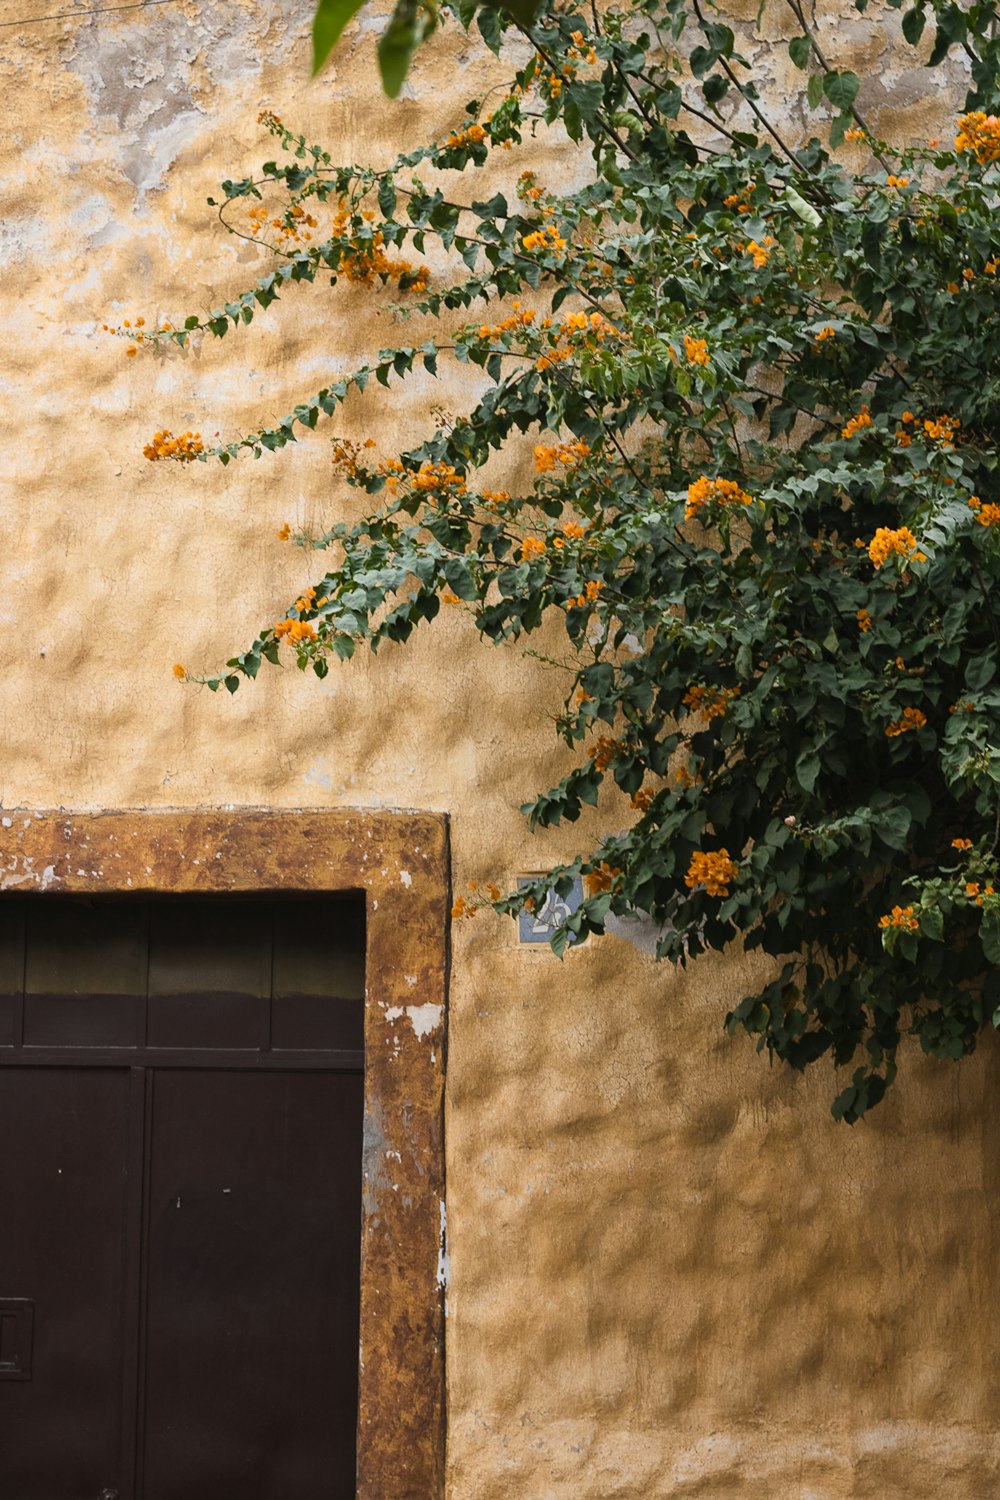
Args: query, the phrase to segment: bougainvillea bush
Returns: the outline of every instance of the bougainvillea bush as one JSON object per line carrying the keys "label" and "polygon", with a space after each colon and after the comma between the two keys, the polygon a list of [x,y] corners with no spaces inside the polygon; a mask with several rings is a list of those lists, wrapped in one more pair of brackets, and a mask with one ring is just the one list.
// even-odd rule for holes
{"label": "bougainvillea bush", "polygon": [[[833,1113],[853,1122],[884,1094],[906,1031],[933,1055],[959,1059],[1000,1016],[1000,682],[997,314],[1000,123],[990,112],[996,67],[987,8],[916,7],[902,21],[909,42],[937,26],[931,65],[970,54],[973,86],[946,139],[898,149],[874,137],[857,106],[858,78],[832,68],[805,26],[791,46],[820,139],[796,142],[778,125],[721,19],[677,0],[643,0],[593,13],[555,4],[530,23],[531,58],[486,109],[474,100],[461,127],[380,170],[339,164],[267,113],[261,119],[281,150],[254,178],[223,184],[222,220],[267,247],[268,272],[231,303],[174,327],[121,329],[130,352],[238,330],[295,282],[350,282],[439,320],[439,337],[378,352],[353,374],[307,397],[282,423],[226,444],[161,429],[145,449],[149,460],[232,462],[261,457],[328,425],[338,479],[370,496],[363,521],[297,540],[315,564],[289,608],[220,673],[196,679],[234,692],[265,663],[293,662],[320,675],[359,646],[403,641],[445,609],[464,609],[484,638],[504,646],[558,620],[571,659],[557,731],[574,755],[570,773],[524,807],[533,828],[575,819],[613,783],[618,834],[496,905],[510,913],[583,875],[588,898],[552,940],[557,952],[617,914],[646,913],[659,928],[659,956],[677,963],[736,941],[774,957],[774,978],[726,1018],[797,1069],[828,1055],[854,1072]],[[381,391],[448,358],[474,367],[468,410],[402,453],[338,436],[337,411],[349,393],[368,390],[372,431],[386,432]],[[573,192],[516,169],[519,142],[559,125],[590,171]],[[510,492],[490,487],[482,471],[498,450],[523,456],[525,482]],[[496,51],[516,21],[491,8],[477,22]]]}

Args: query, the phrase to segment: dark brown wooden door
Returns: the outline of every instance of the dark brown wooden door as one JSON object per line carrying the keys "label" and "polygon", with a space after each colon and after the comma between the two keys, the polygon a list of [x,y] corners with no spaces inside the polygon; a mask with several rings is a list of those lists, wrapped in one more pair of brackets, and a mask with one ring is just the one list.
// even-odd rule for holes
{"label": "dark brown wooden door", "polygon": [[343,1357],[358,1341],[361,1077],[335,1074],[167,1071],[156,1074],[153,1089],[145,1346],[145,1500],[349,1500],[354,1495],[358,1359]]}
{"label": "dark brown wooden door", "polygon": [[306,913],[295,903],[108,903],[92,911],[66,902],[0,903],[0,1500],[354,1500],[356,1459],[363,1086],[363,902],[339,898]]}
{"label": "dark brown wooden door", "polygon": [[0,1300],[0,1360],[0,1494],[13,1500],[97,1500],[104,1487],[122,1488],[132,1416],[123,1414],[127,1216],[127,1162],[131,1122],[129,1074],[126,1070],[9,1068],[0,1072]]}

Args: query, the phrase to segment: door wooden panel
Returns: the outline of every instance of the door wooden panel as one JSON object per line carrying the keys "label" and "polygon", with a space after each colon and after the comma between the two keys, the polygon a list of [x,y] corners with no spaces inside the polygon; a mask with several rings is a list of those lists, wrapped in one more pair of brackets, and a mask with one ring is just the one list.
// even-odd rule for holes
{"label": "door wooden panel", "polygon": [[365,909],[360,892],[303,901],[264,898],[83,901],[60,899],[0,901],[0,1500],[225,1500],[354,1500],[359,1338]]}
{"label": "door wooden panel", "polygon": [[3,1319],[4,1364],[24,1364],[23,1340],[30,1334],[30,1378],[4,1378],[0,1368],[0,1494],[13,1500],[95,1500],[105,1487],[119,1489],[123,1500],[132,1494],[121,1471],[125,1253],[130,1080],[126,1070],[7,1068],[0,1071],[0,1299],[25,1299],[33,1304],[31,1330],[16,1310]]}
{"label": "door wooden panel", "polygon": [[362,1091],[361,1074],[158,1071],[154,1081],[148,1212],[148,1290],[146,1306],[144,1500],[347,1500],[355,1494]]}

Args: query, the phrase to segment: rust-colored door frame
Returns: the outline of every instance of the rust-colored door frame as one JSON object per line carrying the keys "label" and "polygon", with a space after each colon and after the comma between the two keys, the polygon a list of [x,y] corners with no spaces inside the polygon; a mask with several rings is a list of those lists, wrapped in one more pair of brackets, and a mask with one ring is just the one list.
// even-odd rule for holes
{"label": "rust-colored door frame", "polygon": [[444,1196],[443,1116],[449,904],[448,828],[445,816],[424,813],[238,809],[213,811],[5,812],[0,829],[0,891],[86,895],[365,891],[367,914],[364,1155],[357,1500],[441,1500],[444,1480],[444,1291],[439,1279]]}

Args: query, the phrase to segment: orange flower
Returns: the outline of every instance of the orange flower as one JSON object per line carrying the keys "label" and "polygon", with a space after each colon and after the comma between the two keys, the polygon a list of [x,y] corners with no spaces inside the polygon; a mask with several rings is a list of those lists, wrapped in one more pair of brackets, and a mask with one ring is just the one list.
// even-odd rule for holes
{"label": "orange flower", "polygon": [[593,896],[612,889],[621,872],[620,868],[611,866],[607,862],[603,862],[583,876],[583,883],[587,896]]}
{"label": "orange flower", "polygon": [[891,722],[885,731],[886,737],[897,737],[908,732],[921,729],[927,722],[926,715],[919,709],[907,706],[899,720]]}
{"label": "orange flower", "polygon": [[879,919],[878,927],[883,930],[891,928],[898,928],[908,932],[914,932],[919,930],[919,921],[914,915],[914,909],[912,905],[902,907],[896,904],[889,915],[884,915]]}
{"label": "orange flower", "polygon": [[692,685],[681,700],[684,705],[701,714],[707,719],[722,716],[727,712],[729,702],[740,695],[740,687],[712,689],[702,685]]}
{"label": "orange flower", "polygon": [[957,838],[951,841],[951,847],[961,851],[969,850],[972,846],[972,840],[965,838]]}
{"label": "orange flower", "polygon": [[891,555],[898,555],[906,559],[916,550],[916,539],[907,527],[896,529],[878,528],[874,537],[868,547],[868,553],[875,568],[881,568]]}
{"label": "orange flower", "polygon": [[186,679],[187,673],[186,669],[180,662],[173,665],[173,676],[180,681]]}
{"label": "orange flower", "polygon": [[752,497],[735,482],[717,477],[710,480],[707,476],[702,476],[689,484],[685,512],[685,519],[694,518],[706,505],[717,504],[725,508],[739,505],[748,505],[752,503]]}
{"label": "orange flower", "polygon": [[864,429],[872,425],[868,404],[864,403],[861,407],[857,415],[850,419],[841,431],[841,437],[846,440],[851,439]]}
{"label": "orange flower", "polygon": [[729,894],[729,884],[737,877],[738,867],[729,856],[727,850],[723,848],[716,852],[705,852],[697,851],[692,854],[688,871],[685,877],[685,884],[691,891],[703,885],[707,895],[726,898]]}

